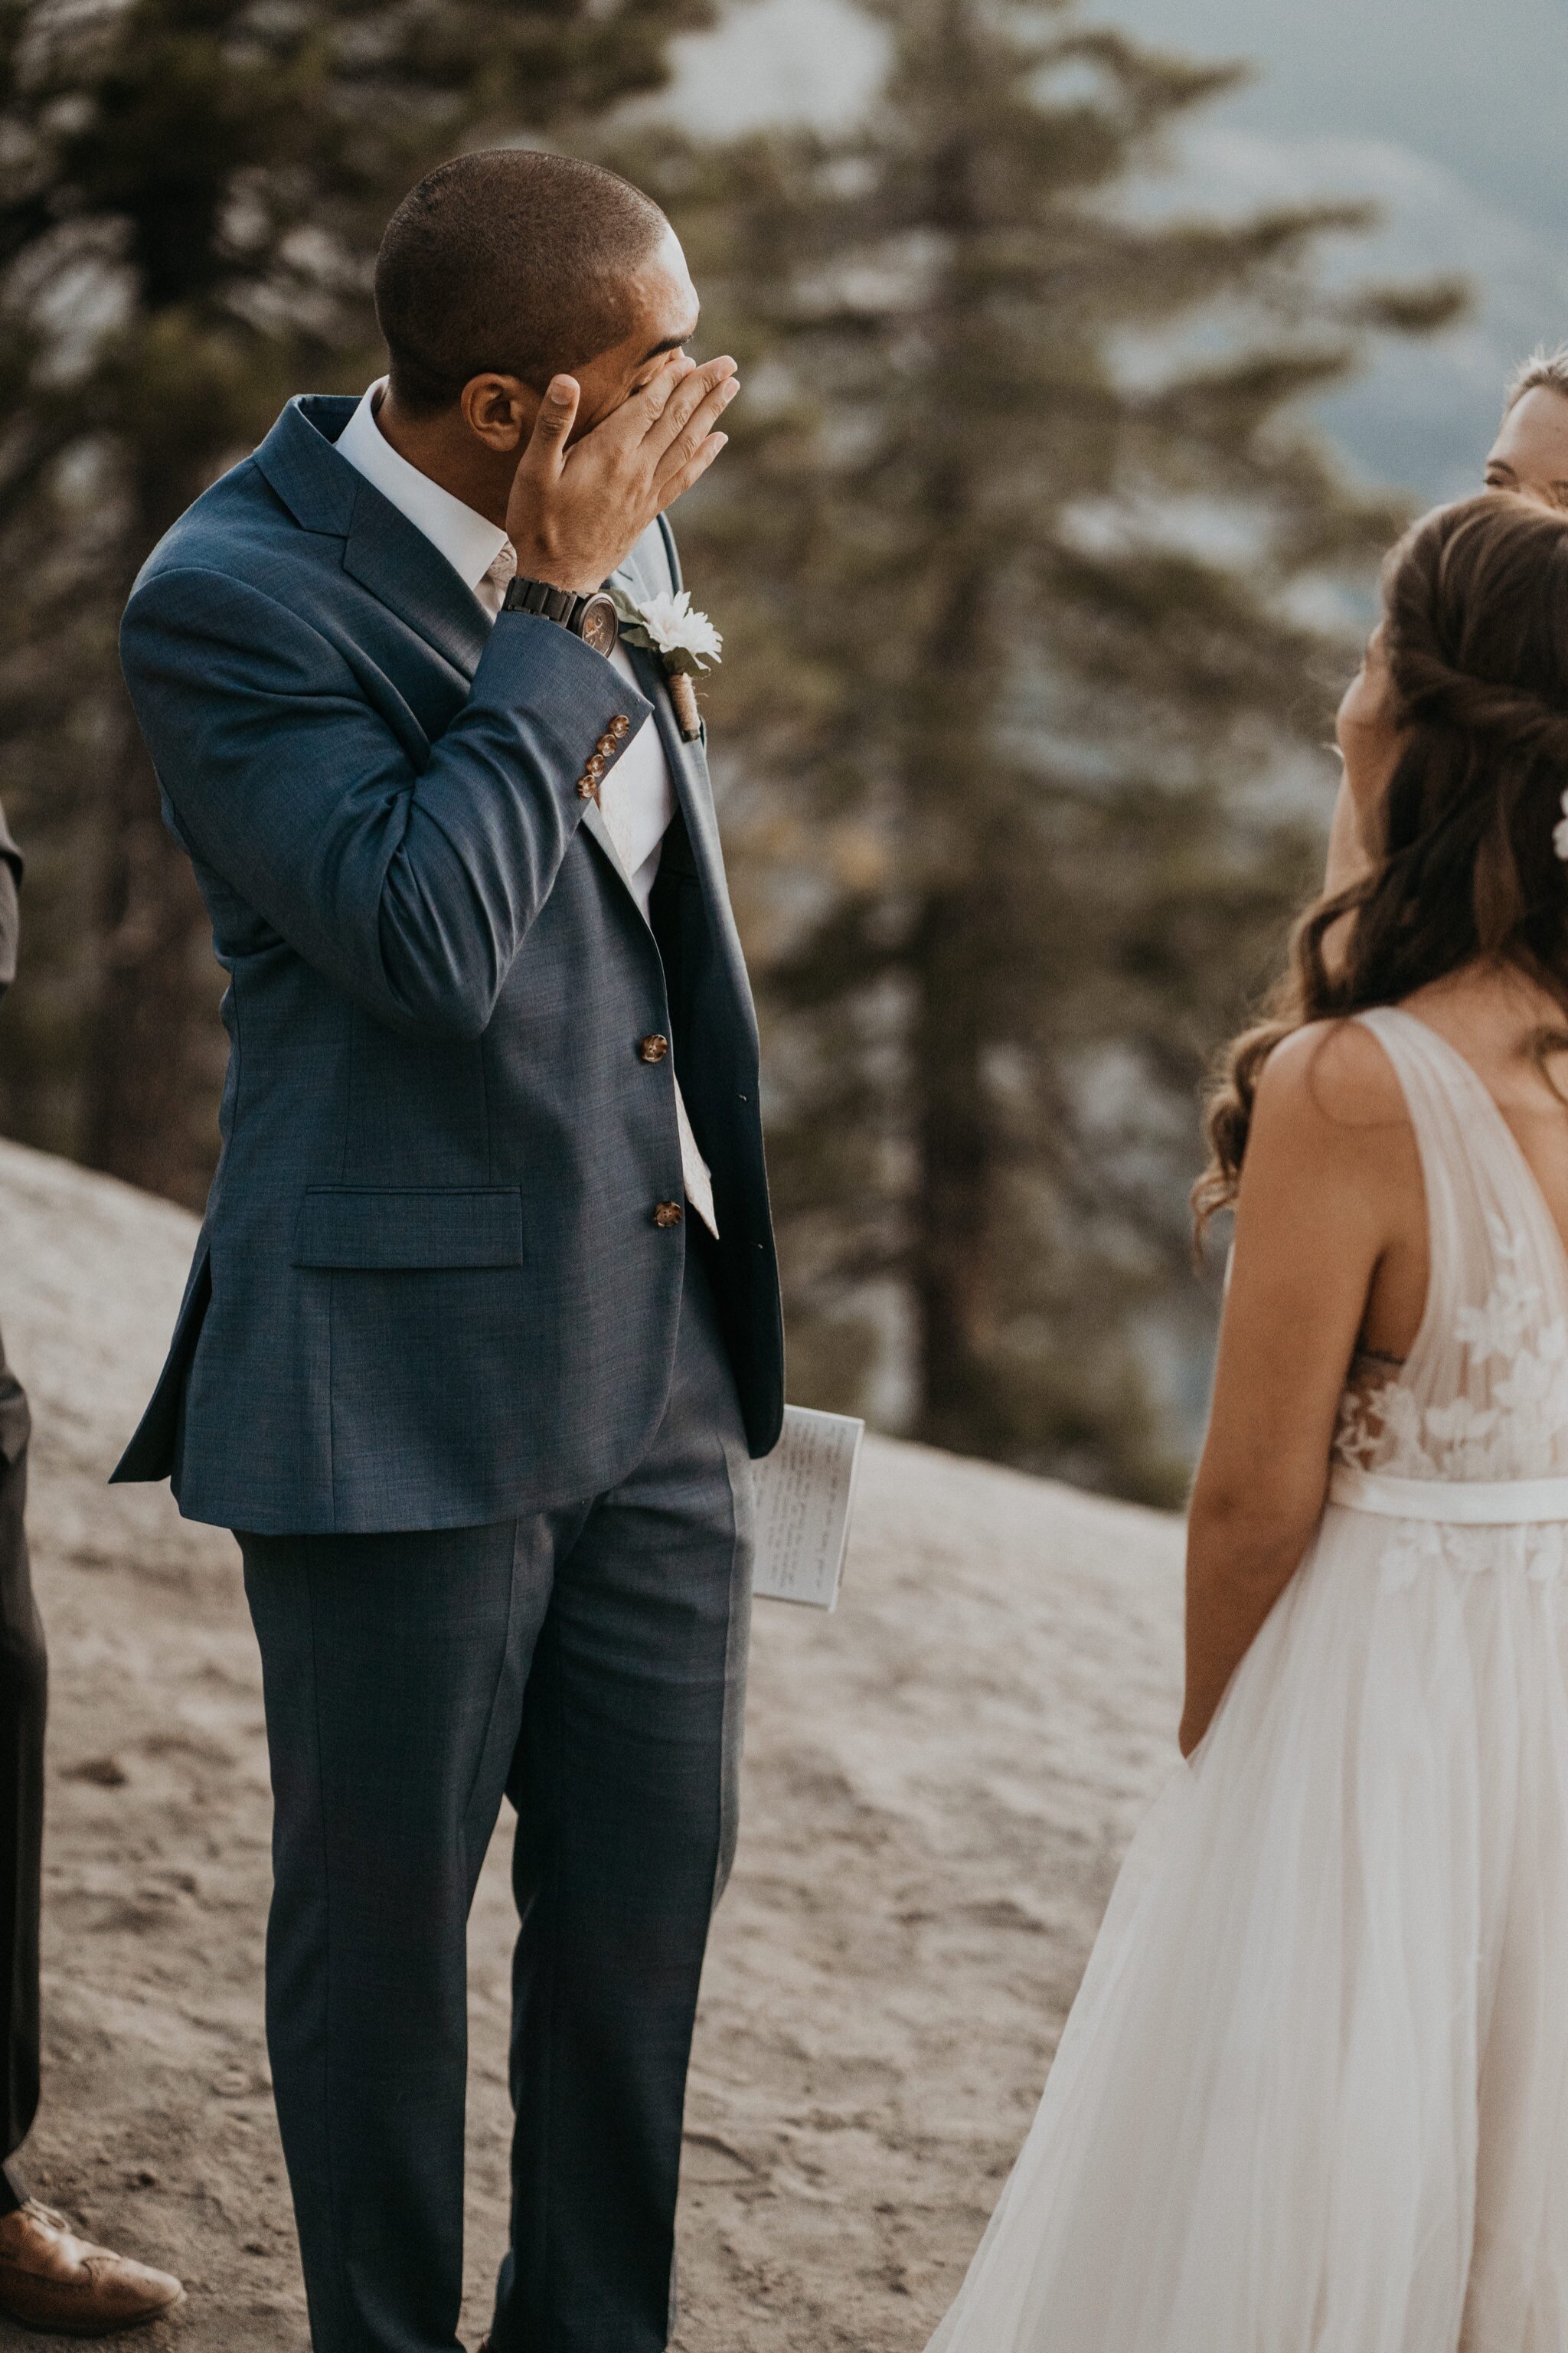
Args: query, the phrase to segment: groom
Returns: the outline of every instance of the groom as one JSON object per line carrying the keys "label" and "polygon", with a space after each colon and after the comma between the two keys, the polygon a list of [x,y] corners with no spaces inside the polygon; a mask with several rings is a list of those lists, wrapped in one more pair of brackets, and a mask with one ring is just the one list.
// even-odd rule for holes
{"label": "groom", "polygon": [[236,1530],[262,1658],[276,1817],[267,1980],[269,2049],[318,2353],[452,2353],[461,2294],[467,1914],[503,1792],[515,1804],[511,2233],[494,2307],[493,2353],[657,2353],[668,2341],[684,2079],[707,1928],[731,1853],[750,1588],[750,1460],[774,1444],[783,1410],[779,1306],[759,1120],[756,1030],[723,873],[702,744],[681,733],[659,659],[617,644],[607,578],[636,605],[680,585],[665,511],[717,454],[734,366],[684,358],[699,309],[679,244],[657,207],[615,175],[562,157],[510,150],[465,155],[415,188],[388,226],[375,280],[390,375],[362,399],[307,396],[174,527],[142,570],[123,621],[123,664],[175,834],[193,859],[229,979],[223,1154],[166,1369],[116,1476],[172,1481],[184,1514]]}

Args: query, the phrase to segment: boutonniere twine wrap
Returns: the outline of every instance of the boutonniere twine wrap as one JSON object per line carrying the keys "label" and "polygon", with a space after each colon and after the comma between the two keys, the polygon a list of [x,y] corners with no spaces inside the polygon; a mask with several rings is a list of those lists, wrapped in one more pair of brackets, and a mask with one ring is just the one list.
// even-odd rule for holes
{"label": "boutonniere twine wrap", "polygon": [[689,591],[658,594],[637,603],[625,589],[614,585],[609,590],[616,607],[624,641],[659,655],[667,675],[676,718],[683,739],[691,742],[701,733],[693,680],[721,662],[722,639],[705,612],[692,608]]}

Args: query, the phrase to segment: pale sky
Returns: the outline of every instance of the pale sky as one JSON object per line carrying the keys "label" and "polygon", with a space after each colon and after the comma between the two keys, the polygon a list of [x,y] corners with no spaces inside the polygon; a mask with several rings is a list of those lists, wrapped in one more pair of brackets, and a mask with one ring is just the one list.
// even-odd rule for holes
{"label": "pale sky", "polygon": [[1227,121],[1282,137],[1323,136],[1393,142],[1454,174],[1480,198],[1539,229],[1568,236],[1568,0],[1094,0],[1089,12],[1157,44],[1192,54],[1251,58],[1262,69],[1259,82],[1224,111]]}
{"label": "pale sky", "polygon": [[[1284,195],[1369,195],[1384,205],[1387,226],[1365,255],[1378,274],[1465,273],[1479,295],[1472,319],[1432,344],[1394,352],[1362,385],[1327,404],[1323,417],[1359,470],[1433,497],[1455,494],[1478,479],[1507,373],[1538,343],[1568,339],[1568,0],[1086,0],[1084,15],[1188,56],[1251,58],[1255,82],[1196,121],[1185,143],[1181,197],[1229,208]],[[826,123],[855,115],[876,89],[881,36],[845,0],[737,0],[719,32],[681,43],[676,105],[695,128],[738,131],[767,119],[804,115]]]}

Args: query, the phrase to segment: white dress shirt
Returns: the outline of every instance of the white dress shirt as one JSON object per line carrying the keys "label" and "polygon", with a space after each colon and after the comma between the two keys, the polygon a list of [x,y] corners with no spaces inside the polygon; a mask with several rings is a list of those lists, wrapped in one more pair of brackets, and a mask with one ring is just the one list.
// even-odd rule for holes
{"label": "white dress shirt", "polygon": [[[368,388],[335,444],[338,452],[432,542],[493,619],[498,617],[507,581],[516,570],[516,557],[505,533],[412,465],[384,437],[374,416],[386,381],[384,377]],[[647,921],[664,837],[677,807],[675,793],[658,725],[650,715],[629,741],[604,780],[599,797],[601,813],[640,912]],[[688,1199],[717,1237],[710,1174],[698,1148],[677,1079],[675,1092],[683,1177]],[[635,688],[639,684],[626,649],[618,645],[611,660]]]}

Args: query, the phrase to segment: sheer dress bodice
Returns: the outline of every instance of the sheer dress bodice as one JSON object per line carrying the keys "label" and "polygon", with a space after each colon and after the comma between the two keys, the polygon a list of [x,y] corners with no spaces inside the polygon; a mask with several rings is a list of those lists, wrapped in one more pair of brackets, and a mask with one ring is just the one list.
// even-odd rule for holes
{"label": "sheer dress bodice", "polygon": [[[1500,1109],[1469,1063],[1425,1022],[1387,1007],[1357,1017],[1381,1041],[1399,1079],[1415,1131],[1426,1191],[1429,1244],[1428,1292],[1418,1334],[1404,1364],[1363,1354],[1352,1365],[1333,1440],[1335,1501],[1356,1502],[1364,1479],[1487,1486],[1568,1479],[1568,1258],[1538,1183]],[[1515,1546],[1542,1570],[1564,1565],[1562,1519],[1519,1509]],[[1462,1525],[1444,1526],[1445,1499],[1434,1493],[1426,1503],[1419,1553],[1441,1546],[1450,1558],[1478,1548]],[[1471,1522],[1483,1506],[1455,1495],[1455,1514]],[[1394,1546],[1393,1566],[1409,1562],[1409,1537]],[[1560,1513],[1563,1497],[1546,1499]]]}
{"label": "sheer dress bodice", "polygon": [[1568,1475],[1568,1261],[1539,1187],[1500,1110],[1471,1066],[1427,1025],[1395,1008],[1381,1008],[1359,1017],[1383,1043],[1401,1082],[1416,1137],[1427,1202],[1430,1271],[1425,1313],[1410,1355],[1401,1366],[1370,1355],[1356,1358],[1333,1443],[1336,1460],[1360,1470],[1416,1479],[1499,1481]]}

